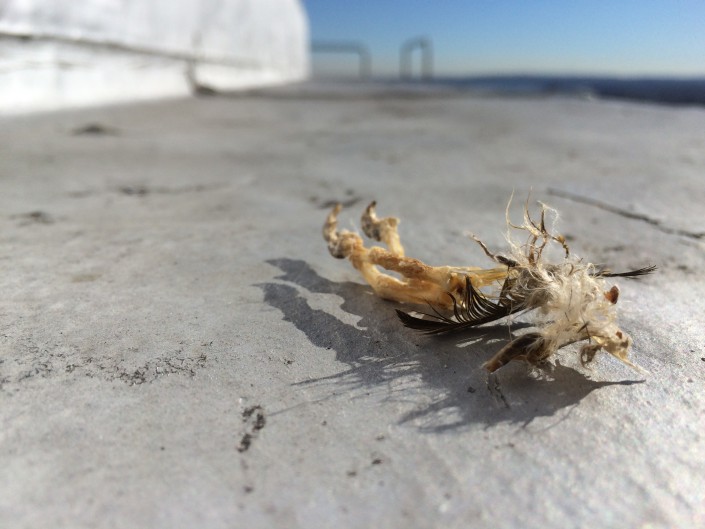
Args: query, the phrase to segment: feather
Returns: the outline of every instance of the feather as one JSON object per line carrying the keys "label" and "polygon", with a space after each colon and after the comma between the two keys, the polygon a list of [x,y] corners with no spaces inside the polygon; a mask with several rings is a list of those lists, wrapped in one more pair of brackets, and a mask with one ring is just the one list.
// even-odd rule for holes
{"label": "feather", "polygon": [[639,269],[620,273],[614,273],[607,269],[602,269],[597,271],[594,275],[596,277],[616,277],[635,278],[647,275],[657,270],[657,268],[654,264],[650,266],[644,267]]}
{"label": "feather", "polygon": [[500,298],[496,303],[489,300],[474,288],[470,279],[466,276],[465,298],[459,303],[453,295],[448,293],[453,303],[453,317],[446,317],[439,313],[433,306],[429,306],[435,314],[425,314],[426,318],[421,318],[411,315],[400,310],[396,310],[398,316],[405,326],[429,334],[439,334],[467,329],[497,320],[524,309],[523,299],[515,299],[508,294],[506,286],[509,279],[506,280]]}

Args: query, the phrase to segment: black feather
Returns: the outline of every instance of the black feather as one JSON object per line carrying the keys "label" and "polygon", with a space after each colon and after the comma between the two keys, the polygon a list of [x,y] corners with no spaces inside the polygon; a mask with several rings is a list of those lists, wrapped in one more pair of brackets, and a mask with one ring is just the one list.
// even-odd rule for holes
{"label": "black feather", "polygon": [[650,266],[644,267],[639,269],[620,273],[614,273],[607,269],[603,269],[598,271],[594,274],[597,277],[617,277],[634,278],[639,277],[650,274],[657,270],[657,268],[654,264]]}
{"label": "black feather", "polygon": [[425,314],[426,318],[420,318],[398,310],[397,314],[404,325],[428,334],[439,334],[458,331],[474,327],[500,319],[525,308],[521,300],[512,298],[509,294],[507,287],[502,289],[503,294],[497,303],[490,301],[474,288],[469,278],[466,278],[465,298],[459,303],[453,295],[448,294],[453,302],[453,317],[446,317],[439,313],[433,306],[428,305],[435,314]]}

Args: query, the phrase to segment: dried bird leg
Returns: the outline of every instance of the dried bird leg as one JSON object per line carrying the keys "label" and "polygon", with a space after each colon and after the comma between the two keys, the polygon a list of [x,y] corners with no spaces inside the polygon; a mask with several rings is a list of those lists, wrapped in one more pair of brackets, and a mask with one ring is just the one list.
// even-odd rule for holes
{"label": "dried bird leg", "polygon": [[[377,295],[385,299],[407,303],[426,304],[446,310],[452,309],[454,305],[453,296],[463,297],[465,293],[465,283],[467,277],[477,288],[488,285],[506,276],[506,268],[484,270],[478,267],[429,266],[417,259],[406,257],[397,232],[398,219],[391,217],[378,219],[375,212],[375,202],[368,206],[362,217],[362,225],[365,232],[369,237],[384,243],[389,249],[376,246],[369,248],[365,247],[361,237],[356,233],[337,229],[337,216],[342,208],[339,204],[329,214],[323,229],[323,235],[328,244],[329,251],[335,258],[348,258],[356,269],[360,271]],[[380,272],[376,266],[401,274],[402,279]]]}
{"label": "dried bird leg", "polygon": [[[501,266],[488,269],[478,267],[430,266],[417,259],[406,257],[398,233],[398,219],[391,217],[378,219],[373,201],[362,215],[363,232],[369,237],[386,245],[387,249],[377,246],[367,248],[358,233],[338,229],[337,217],[343,207],[338,204],[328,216],[322,231],[330,252],[335,258],[348,258],[380,297],[398,302],[429,305],[433,313],[422,318],[396,310],[404,325],[433,335],[470,328],[497,320],[521,311],[534,311],[537,330],[515,338],[483,365],[491,373],[513,360],[522,360],[534,366],[542,363],[562,347],[580,341],[588,341],[580,350],[581,361],[585,364],[591,362],[600,350],[604,350],[630,366],[635,367],[627,358],[632,339],[617,326],[615,305],[620,291],[615,285],[607,289],[605,278],[618,277],[634,278],[654,272],[655,266],[622,273],[614,273],[585,262],[571,255],[564,237],[550,233],[546,227],[546,213],[554,211],[542,204],[539,223],[532,220],[526,204],[523,224],[517,227],[507,220],[509,228],[529,232],[528,241],[523,245],[516,244],[509,235],[510,258],[492,253],[482,241],[472,235],[485,254]],[[556,264],[543,262],[543,251],[552,242],[560,243],[566,253],[563,262]],[[377,267],[400,274],[400,279],[384,272]],[[480,290],[489,287],[496,289],[494,295]]]}

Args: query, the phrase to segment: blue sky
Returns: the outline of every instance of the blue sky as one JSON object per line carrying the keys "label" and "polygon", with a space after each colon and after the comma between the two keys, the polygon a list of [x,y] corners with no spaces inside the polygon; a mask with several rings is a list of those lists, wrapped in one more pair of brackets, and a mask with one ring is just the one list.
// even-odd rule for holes
{"label": "blue sky", "polygon": [[[705,77],[705,0],[303,0],[309,19],[312,40],[353,40],[365,43],[371,49],[374,75],[397,75],[399,47],[408,37],[424,35],[432,39],[435,51],[435,70],[437,75],[467,75],[487,73],[526,73],[691,76]],[[337,69],[342,72],[355,72],[356,62],[353,56],[314,54],[314,72],[327,72]]]}

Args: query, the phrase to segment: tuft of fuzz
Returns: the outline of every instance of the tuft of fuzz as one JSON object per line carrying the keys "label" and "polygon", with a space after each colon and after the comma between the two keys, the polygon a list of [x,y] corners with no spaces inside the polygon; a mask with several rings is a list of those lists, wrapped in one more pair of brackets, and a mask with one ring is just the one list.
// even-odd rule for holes
{"label": "tuft of fuzz", "polygon": [[[578,342],[585,342],[579,349],[581,363],[589,364],[601,349],[633,368],[638,368],[628,359],[632,340],[617,324],[616,304],[619,297],[619,287],[608,284],[607,279],[617,277],[635,278],[654,272],[653,266],[616,274],[571,255],[564,237],[552,233],[546,226],[547,214],[555,222],[558,213],[541,203],[538,222],[533,220],[526,204],[522,225],[511,224],[507,205],[507,219],[509,252],[506,256],[492,253],[478,237],[470,236],[497,265],[492,268],[445,266],[434,267],[406,256],[397,231],[398,219],[391,217],[379,219],[376,214],[376,203],[372,202],[362,215],[362,226],[367,236],[386,245],[387,249],[378,246],[366,247],[358,233],[337,230],[337,217],[342,208],[338,204],[328,216],[322,232],[330,252],[335,258],[348,258],[380,297],[398,302],[427,305],[433,313],[418,317],[397,309],[402,324],[429,334],[437,334],[461,331],[498,320],[520,312],[533,311],[535,330],[514,338],[483,365],[491,373],[515,359],[537,366],[543,363],[562,347]],[[544,251],[558,243],[565,254],[561,262],[553,263],[544,260]],[[513,237],[518,231],[528,234],[526,243],[517,242]],[[398,273],[401,279],[383,272],[379,268]]]}

